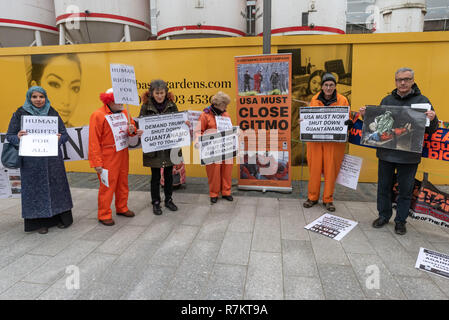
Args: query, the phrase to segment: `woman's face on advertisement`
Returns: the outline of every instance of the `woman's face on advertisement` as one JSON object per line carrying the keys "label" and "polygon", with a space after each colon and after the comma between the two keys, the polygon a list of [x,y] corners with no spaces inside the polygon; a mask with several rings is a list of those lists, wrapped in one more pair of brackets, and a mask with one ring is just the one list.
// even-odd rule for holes
{"label": "woman's face on advertisement", "polygon": [[321,89],[321,76],[317,75],[313,77],[310,82],[310,89],[311,93],[315,94],[319,92]]}
{"label": "woman's face on advertisement", "polygon": [[52,58],[45,67],[39,84],[45,89],[53,107],[59,114],[65,124],[68,122],[76,107],[78,102],[81,83],[81,74],[79,66],[77,62],[68,59],[65,55]]}

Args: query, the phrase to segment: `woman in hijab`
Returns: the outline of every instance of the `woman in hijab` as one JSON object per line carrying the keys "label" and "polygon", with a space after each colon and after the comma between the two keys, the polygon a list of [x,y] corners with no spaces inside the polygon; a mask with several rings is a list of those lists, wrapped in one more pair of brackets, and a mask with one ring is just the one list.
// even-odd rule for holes
{"label": "woman in hijab", "polygon": [[9,125],[6,137],[9,143],[18,146],[22,136],[28,133],[21,129],[21,116],[53,116],[58,118],[58,156],[38,157],[21,157],[21,168],[20,166],[22,184],[21,193],[22,215],[24,219],[25,228],[25,232],[38,230],[39,234],[46,234],[50,227],[57,226],[60,228],[66,228],[72,224],[73,220],[71,210],[73,206],[61,150],[60,146],[68,140],[68,135],[63,122],[57,111],[51,107],[46,91],[42,87],[34,86],[27,91],[25,103],[13,115]]}

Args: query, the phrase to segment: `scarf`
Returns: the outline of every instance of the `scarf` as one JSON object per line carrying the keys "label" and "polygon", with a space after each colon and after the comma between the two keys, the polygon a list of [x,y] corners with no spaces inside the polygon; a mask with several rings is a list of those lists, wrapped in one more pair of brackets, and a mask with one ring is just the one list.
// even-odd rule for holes
{"label": "scarf", "polygon": [[168,100],[166,99],[161,103],[156,102],[156,100],[152,97],[151,96],[151,101],[159,113],[163,113],[162,112],[165,108],[167,104]]}
{"label": "scarf", "polygon": [[[27,91],[26,96],[26,100],[23,106],[23,109],[31,114],[35,116],[47,116],[50,108],[50,102],[47,96],[46,90],[39,86],[33,86]],[[38,92],[43,94],[45,98],[45,104],[43,107],[39,108],[35,107],[32,103],[31,101],[31,97],[33,92]]]}

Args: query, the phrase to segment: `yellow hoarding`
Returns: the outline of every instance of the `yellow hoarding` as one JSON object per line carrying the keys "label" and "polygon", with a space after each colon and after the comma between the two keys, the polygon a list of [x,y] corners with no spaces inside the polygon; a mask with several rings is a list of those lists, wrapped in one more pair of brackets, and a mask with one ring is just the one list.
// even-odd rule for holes
{"label": "yellow hoarding", "polygon": [[[134,65],[139,95],[146,91],[151,80],[158,78],[166,80],[180,110],[201,110],[208,106],[209,98],[218,91],[225,91],[233,100],[228,108],[233,123],[236,123],[235,77],[234,56],[255,55],[262,53],[262,37],[245,37],[238,38],[195,39],[36,47],[28,48],[0,48],[0,66],[3,75],[0,79],[2,95],[2,107],[0,111],[0,132],[6,132],[12,113],[23,104],[28,86],[37,83],[47,89],[52,106],[58,110],[68,126],[81,126],[88,125],[90,114],[101,105],[99,94],[112,86],[108,67],[112,63]],[[415,79],[423,94],[430,99],[440,120],[449,121],[449,111],[444,106],[445,86],[449,72],[449,33],[445,32],[427,33],[376,34],[364,35],[280,36],[272,37],[272,53],[285,52],[300,49],[302,54],[296,68],[300,68],[296,75],[296,95],[293,87],[293,99],[304,100],[309,79],[313,72],[332,67],[341,77],[340,88],[350,99],[351,109],[356,111],[365,104],[378,104],[382,98],[394,89],[394,72],[401,67],[409,67],[415,70]],[[349,153],[364,158],[360,182],[377,182],[377,161],[374,150],[349,144]],[[418,171],[428,171],[432,183],[449,184],[449,162],[423,159]],[[142,165],[142,150],[130,150],[130,174],[151,174]],[[66,162],[67,171],[93,172],[86,160]],[[186,164],[187,176],[206,177],[205,169],[198,164]],[[308,179],[307,170],[300,170],[297,166],[292,169],[292,179]],[[131,116],[138,117],[140,106],[130,106]],[[183,153],[193,159],[193,153],[184,147]],[[232,177],[237,178],[237,166]]]}

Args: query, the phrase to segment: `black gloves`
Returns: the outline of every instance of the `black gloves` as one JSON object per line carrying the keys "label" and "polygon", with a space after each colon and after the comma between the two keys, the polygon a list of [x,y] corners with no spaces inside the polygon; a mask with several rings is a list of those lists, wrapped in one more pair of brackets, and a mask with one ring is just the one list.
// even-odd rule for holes
{"label": "black gloves", "polygon": [[354,124],[353,124],[352,120],[348,119],[349,120],[346,120],[344,124],[348,126],[348,131],[352,129],[350,128],[352,128]]}

